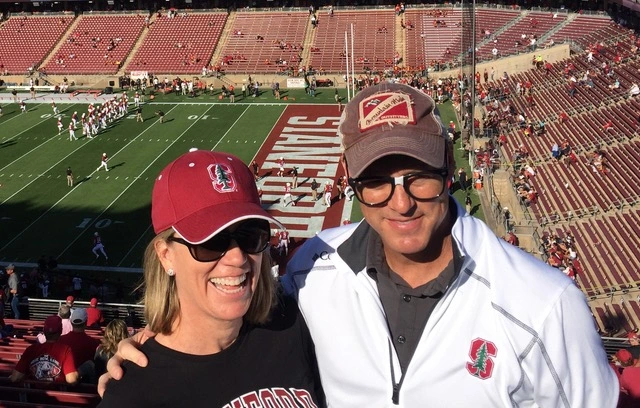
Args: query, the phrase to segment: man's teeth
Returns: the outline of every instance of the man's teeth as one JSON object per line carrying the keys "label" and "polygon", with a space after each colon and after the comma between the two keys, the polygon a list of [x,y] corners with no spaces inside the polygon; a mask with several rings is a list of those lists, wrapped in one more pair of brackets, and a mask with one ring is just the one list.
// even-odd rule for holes
{"label": "man's teeth", "polygon": [[247,277],[247,273],[243,274],[243,275],[235,277],[212,278],[209,281],[215,285],[234,286],[242,285],[241,284],[246,281]]}

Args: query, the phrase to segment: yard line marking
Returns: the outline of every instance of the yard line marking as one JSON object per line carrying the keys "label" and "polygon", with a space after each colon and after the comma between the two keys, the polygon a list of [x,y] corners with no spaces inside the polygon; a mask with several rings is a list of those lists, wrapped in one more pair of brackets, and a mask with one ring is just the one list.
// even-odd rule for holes
{"label": "yard line marking", "polygon": [[236,125],[249,109],[249,105],[239,116],[229,128],[222,136],[220,139],[214,146],[211,150],[213,151],[217,147],[233,128]]}
{"label": "yard line marking", "polygon": [[[179,141],[181,137],[189,131],[200,119],[196,119],[192,124],[187,127],[184,131],[159,154],[157,156],[127,187],[123,189],[123,191],[104,208],[101,213],[94,218],[98,219],[133,185],[138,178],[143,174],[174,144]],[[85,227],[77,236],[56,258],[60,259],[63,255],[93,224],[89,224],[89,226]],[[113,157],[123,150],[136,139],[133,139],[126,145],[121,148]],[[158,123],[159,121],[156,122],[143,131],[140,135]],[[213,106],[212,106],[207,109],[203,115],[207,113]],[[166,112],[170,113],[175,107]],[[52,206],[47,212],[53,208]],[[91,173],[92,175],[95,171]]]}
{"label": "yard line marking", "polygon": [[[83,183],[77,185],[62,197],[42,214],[38,218],[32,222],[12,239],[6,244],[0,250],[1,251],[8,247],[8,246],[42,218],[47,214],[68,196],[77,189],[83,185]],[[137,137],[133,139],[126,145],[113,155],[112,158],[116,156],[120,152],[127,146],[132,143],[139,136],[143,134],[152,127],[159,122],[154,122],[153,124],[141,132]],[[13,197],[29,185],[37,180],[40,177],[36,177],[33,181],[29,183],[21,189],[9,197],[3,202],[0,205],[4,203]],[[50,171],[53,167],[57,165],[65,159],[62,159],[49,168],[47,171]],[[94,170],[87,178],[90,178],[95,172]],[[167,111],[169,112],[176,108],[175,107]],[[77,241],[78,237],[72,242]],[[85,145],[81,145],[78,149]],[[63,253],[69,248],[67,247]],[[101,215],[105,212],[103,211],[100,215]],[[121,194],[117,197],[119,197],[123,194]],[[198,121],[196,120],[194,124]],[[44,173],[40,175],[41,177]],[[122,192],[126,191],[126,189]]]}
{"label": "yard line marking", "polygon": [[[79,144],[79,146],[61,159],[52,166],[51,166],[32,180],[2,202],[0,204],[1,205],[5,203],[30,185],[41,177],[43,177],[56,166],[60,163],[65,160],[77,151],[82,148],[88,143],[90,143],[94,140],[90,140],[86,143]],[[49,141],[47,141],[22,155],[21,157],[8,164],[8,165],[0,169],[0,171],[5,169],[19,159],[24,157],[33,151],[41,147]],[[147,130],[150,128],[146,128],[141,134]],[[49,173],[48,178],[51,177]],[[155,123],[150,126],[151,128]]]}
{"label": "yard line marking", "polygon": [[[5,169],[12,164],[21,159],[35,150],[43,146],[50,141],[54,140],[54,138],[49,138],[43,143],[35,147],[21,156],[17,158],[13,161],[9,163],[5,166],[1,168],[0,167],[0,171],[4,170]],[[32,126],[15,135],[10,137],[10,138],[3,141],[3,143],[14,140],[16,138],[22,134],[43,123],[47,120],[52,118],[47,118],[40,122],[39,122]]]}

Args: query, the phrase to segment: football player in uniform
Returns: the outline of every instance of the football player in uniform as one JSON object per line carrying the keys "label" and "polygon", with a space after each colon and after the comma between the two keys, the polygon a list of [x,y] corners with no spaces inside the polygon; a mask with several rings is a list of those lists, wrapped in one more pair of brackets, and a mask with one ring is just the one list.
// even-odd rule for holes
{"label": "football player in uniform", "polygon": [[108,159],[108,157],[106,153],[103,153],[101,157],[101,161],[100,166],[95,170],[98,171],[102,168],[104,168],[107,172],[109,171],[107,163]]}
{"label": "football player in uniform", "polygon": [[98,232],[94,232],[93,242],[93,246],[92,251],[96,258],[97,260],[99,257],[98,250],[104,256],[107,261],[108,257],[105,250],[104,246],[102,242],[101,237]]}

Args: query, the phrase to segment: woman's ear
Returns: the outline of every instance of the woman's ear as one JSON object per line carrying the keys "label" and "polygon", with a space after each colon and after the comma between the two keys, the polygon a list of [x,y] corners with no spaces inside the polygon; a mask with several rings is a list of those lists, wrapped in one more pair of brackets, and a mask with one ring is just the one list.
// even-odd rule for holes
{"label": "woman's ear", "polygon": [[159,260],[163,266],[164,270],[173,269],[174,259],[174,254],[170,247],[168,243],[165,239],[157,238],[154,243],[154,247]]}

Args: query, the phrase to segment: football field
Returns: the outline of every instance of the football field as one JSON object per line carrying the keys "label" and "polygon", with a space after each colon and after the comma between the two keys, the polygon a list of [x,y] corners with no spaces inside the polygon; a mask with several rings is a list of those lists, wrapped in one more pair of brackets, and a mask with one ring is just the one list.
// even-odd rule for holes
{"label": "football field", "polygon": [[[74,112],[79,116],[88,109],[88,101],[70,99],[58,105],[64,129],[58,134],[57,119],[47,98],[27,105],[28,111],[22,114],[17,103],[3,105],[4,115],[0,119],[0,263],[13,262],[25,267],[35,263],[40,256],[53,256],[67,269],[120,272],[139,272],[144,248],[154,235],[150,218],[150,200],[154,179],[165,165],[191,148],[225,151],[238,156],[247,164],[254,158],[260,165],[259,187],[264,191],[263,206],[284,224],[291,233],[293,248],[322,229],[339,225],[346,219],[359,220],[360,214],[353,202],[334,198],[330,208],[323,206],[321,201],[312,202],[309,186],[314,178],[321,184],[333,182],[344,173],[340,164],[340,141],[336,134],[339,117],[337,105],[328,103],[306,104],[298,97],[295,103],[275,101],[271,98],[235,103],[221,103],[215,98],[185,99],[160,96],[153,103],[143,104],[144,123],[136,122],[133,106],[123,118],[116,120],[92,139],[83,136],[79,125],[75,133],[79,140],[70,141],[67,127]],[[278,157],[284,157],[287,171],[296,166],[299,173],[299,187],[293,191],[296,206],[284,206],[281,201],[285,184],[292,176],[276,177]],[[109,259],[96,258],[92,251],[94,232],[100,232]],[[108,154],[109,173],[98,169],[102,153]],[[71,167],[76,181],[73,187],[67,186],[66,167]],[[453,112],[448,106],[443,112],[443,120],[448,121]],[[155,113],[159,109],[165,113],[164,124]]]}
{"label": "football field", "polygon": [[[192,147],[224,151],[237,155],[248,164],[255,156],[261,162],[266,176],[259,183],[265,192],[264,207],[278,206],[281,186],[285,180],[272,180],[271,171],[279,154],[292,163],[296,153],[287,142],[278,152],[277,139],[270,150],[257,154],[286,110],[287,104],[227,104],[195,102],[155,103],[143,106],[144,123],[136,122],[133,112],[114,122],[93,139],[82,136],[79,124],[76,133],[78,140],[70,141],[67,126],[74,111],[80,114],[88,109],[86,104],[58,104],[64,128],[59,135],[51,105],[46,103],[28,105],[28,112],[20,114],[17,104],[6,105],[0,125],[0,262],[34,263],[41,255],[56,257],[61,264],[117,269],[139,268],[144,248],[154,234],[151,227],[149,202],[154,178],[165,165]],[[102,258],[97,260],[91,251],[94,232],[100,232],[109,256],[108,263]],[[287,214],[285,207],[275,210],[285,222],[302,225],[305,211],[303,206],[297,206],[295,214]],[[331,106],[335,124],[327,135],[332,139],[334,156],[340,149],[335,144],[335,126],[337,122],[337,107]],[[97,170],[103,152],[109,156],[109,172]],[[73,187],[67,186],[66,167],[71,167],[76,182]],[[165,122],[161,124],[155,113],[158,109],[165,111]],[[338,172],[336,159],[327,179],[332,179]],[[326,169],[326,160],[318,164],[314,176]],[[296,106],[298,113],[313,112],[315,108]],[[322,221],[316,225],[317,229],[324,227]]]}

